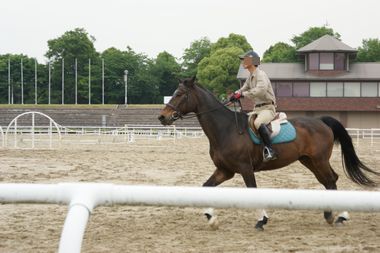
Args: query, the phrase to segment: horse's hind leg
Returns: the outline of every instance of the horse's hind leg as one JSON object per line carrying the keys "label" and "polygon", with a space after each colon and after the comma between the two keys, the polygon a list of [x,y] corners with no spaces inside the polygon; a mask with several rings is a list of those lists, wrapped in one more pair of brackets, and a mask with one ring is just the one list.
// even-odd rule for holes
{"label": "horse's hind leg", "polygon": [[[338,175],[335,173],[330,164],[328,160],[329,159],[322,159],[320,158],[316,159],[312,159],[308,157],[303,157],[299,160],[303,165],[310,169],[320,183],[328,190],[337,190],[337,188],[336,183],[338,179]],[[332,211],[324,211],[324,217],[326,221],[331,225],[334,221],[334,217]]]}
{"label": "horse's hind leg", "polygon": [[234,173],[227,170],[222,170],[224,169],[217,168],[207,181],[202,185],[205,187],[213,187],[218,185],[222,183],[227,180],[231,179],[234,175]]}

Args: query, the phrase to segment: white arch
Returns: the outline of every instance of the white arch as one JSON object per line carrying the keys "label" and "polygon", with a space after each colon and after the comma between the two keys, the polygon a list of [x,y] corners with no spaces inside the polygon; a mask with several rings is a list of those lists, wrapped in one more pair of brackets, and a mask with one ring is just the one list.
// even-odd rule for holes
{"label": "white arch", "polygon": [[61,139],[61,135],[60,126],[49,116],[43,113],[35,111],[28,111],[30,112],[25,112],[20,114],[13,119],[9,124],[5,132],[5,139],[7,144],[7,139],[9,131],[9,130],[13,124],[14,126],[15,147],[17,147],[17,120],[21,117],[31,114],[32,116],[32,124],[31,128],[32,140],[32,148],[34,148],[34,144],[35,144],[34,140],[35,122],[35,115],[37,114],[49,119],[49,123],[50,127],[49,130],[50,148],[52,145],[52,133],[51,128],[52,130],[52,125],[54,125],[57,131],[59,138],[60,141]]}
{"label": "white arch", "polygon": [[4,132],[1,126],[0,127],[0,131],[2,142],[2,147],[6,146],[5,145],[5,139]]}

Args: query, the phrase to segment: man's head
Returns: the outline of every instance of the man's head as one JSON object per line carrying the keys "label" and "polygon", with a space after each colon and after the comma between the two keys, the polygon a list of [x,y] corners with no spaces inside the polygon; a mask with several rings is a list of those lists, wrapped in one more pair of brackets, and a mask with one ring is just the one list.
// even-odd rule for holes
{"label": "man's head", "polygon": [[258,54],[252,50],[250,50],[244,54],[239,56],[239,57],[242,61],[242,64],[245,69],[252,67],[250,66],[255,66],[256,68],[259,64],[260,66],[260,58]]}

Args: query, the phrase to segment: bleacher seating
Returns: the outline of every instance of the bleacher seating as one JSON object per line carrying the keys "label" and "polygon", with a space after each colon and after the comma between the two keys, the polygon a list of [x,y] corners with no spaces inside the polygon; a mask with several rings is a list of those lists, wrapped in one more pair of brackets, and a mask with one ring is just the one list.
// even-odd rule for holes
{"label": "bleacher seating", "polygon": [[[63,126],[106,126],[119,127],[130,124],[149,125],[159,125],[160,123],[157,118],[162,108],[156,106],[148,107],[134,107],[116,106],[112,108],[84,107],[86,108],[67,107],[69,106],[39,108],[20,106],[21,107],[4,108],[0,108],[0,125],[4,127],[8,125],[16,116],[22,113],[30,111],[36,111],[41,112],[49,116],[59,124]],[[181,120],[176,121],[176,126],[187,126],[185,127],[200,126],[196,118]],[[49,121],[41,117],[35,117],[35,125],[47,125]],[[26,118],[22,117],[17,122],[18,125],[30,125],[31,120],[27,116]]]}

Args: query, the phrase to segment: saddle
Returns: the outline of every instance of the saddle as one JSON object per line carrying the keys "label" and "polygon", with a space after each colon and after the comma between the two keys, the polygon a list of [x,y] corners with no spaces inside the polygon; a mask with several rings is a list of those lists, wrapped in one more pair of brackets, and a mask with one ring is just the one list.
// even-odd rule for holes
{"label": "saddle", "polygon": [[[273,144],[289,142],[293,141],[296,137],[296,131],[294,127],[287,119],[287,115],[283,112],[279,112],[271,122],[266,125],[271,132],[271,139]],[[250,115],[248,120],[249,122],[249,133],[252,140],[255,144],[260,144],[261,142],[258,132],[254,125],[254,121],[258,115],[255,114]]]}

